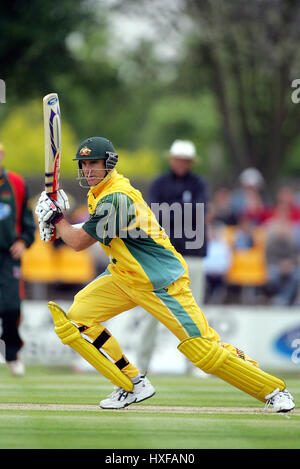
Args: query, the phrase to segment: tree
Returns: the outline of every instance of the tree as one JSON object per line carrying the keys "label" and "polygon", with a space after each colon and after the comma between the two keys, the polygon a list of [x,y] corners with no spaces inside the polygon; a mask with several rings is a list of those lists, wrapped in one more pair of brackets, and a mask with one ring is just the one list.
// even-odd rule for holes
{"label": "tree", "polygon": [[221,126],[228,159],[231,164],[231,170],[234,177],[246,166],[255,166],[261,170],[268,181],[272,182],[282,171],[298,136],[298,119],[299,107],[291,102],[292,91],[291,84],[298,71],[300,32],[299,26],[300,14],[300,3],[295,0],[231,0],[227,2],[220,0],[180,0],[173,2],[154,0],[151,3],[139,0],[128,0],[119,4],[120,11],[132,11],[138,16],[141,11],[151,19],[160,41],[169,41],[172,36],[176,35],[182,39],[177,51],[177,75],[174,79],[172,89],[179,94],[194,96],[210,91],[215,96],[221,121]]}
{"label": "tree", "polygon": [[66,73],[74,67],[74,60],[68,48],[66,39],[71,32],[83,25],[91,25],[93,21],[93,16],[87,0],[53,0],[49,3],[38,0],[10,0],[1,3],[0,27],[1,35],[0,48],[1,78],[5,80],[7,91],[7,102],[25,100],[35,96],[48,93],[52,88],[58,74]]}
{"label": "tree", "polygon": [[[27,177],[44,174],[44,131],[43,112],[40,100],[35,100],[26,103],[26,104],[13,109],[1,127],[1,140],[5,147],[6,152],[5,165],[9,169],[20,173]],[[72,159],[76,153],[75,137],[73,132],[69,125],[64,120],[63,125],[61,170],[63,177],[75,177],[76,171],[76,167]],[[41,186],[43,181],[41,176]]]}
{"label": "tree", "polygon": [[218,0],[187,0],[187,4],[200,26],[202,31],[200,40],[205,44],[213,87],[216,94],[223,123],[224,134],[234,168],[239,171],[248,166],[255,166],[260,169],[270,183],[279,174],[282,169],[290,147],[298,136],[297,121],[298,108],[291,102],[291,83],[299,55],[296,45],[300,39],[300,32],[298,27],[300,16],[300,4],[292,0],[255,0],[251,2],[236,0],[225,2]]}

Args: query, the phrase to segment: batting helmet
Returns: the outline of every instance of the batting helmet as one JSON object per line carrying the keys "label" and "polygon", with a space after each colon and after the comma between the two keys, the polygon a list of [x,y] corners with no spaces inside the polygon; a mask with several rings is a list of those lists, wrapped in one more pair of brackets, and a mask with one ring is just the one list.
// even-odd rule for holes
{"label": "batting helmet", "polygon": [[114,169],[118,161],[118,157],[112,144],[108,139],[101,137],[90,137],[82,142],[79,146],[77,151],[76,156],[72,161],[78,161],[78,176],[79,184],[83,187],[87,187],[83,181],[87,178],[83,175],[81,160],[96,160],[101,159],[105,160],[106,175]]}
{"label": "batting helmet", "polygon": [[118,156],[115,152],[115,150],[112,144],[108,139],[101,137],[90,137],[82,142],[79,146],[77,151],[76,156],[73,160],[78,161],[79,167],[81,167],[80,162],[81,160],[98,159],[104,159],[106,162],[106,168],[108,171],[114,168],[118,160]]}

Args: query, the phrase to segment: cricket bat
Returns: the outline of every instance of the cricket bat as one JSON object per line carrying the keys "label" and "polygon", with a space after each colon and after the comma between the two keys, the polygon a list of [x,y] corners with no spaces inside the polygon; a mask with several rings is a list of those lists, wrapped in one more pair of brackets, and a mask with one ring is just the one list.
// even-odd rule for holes
{"label": "cricket bat", "polygon": [[[57,197],[57,191],[59,187],[60,164],[61,152],[61,119],[59,99],[57,93],[51,93],[43,97],[44,134],[45,150],[45,192],[55,200]],[[57,238],[55,231],[51,241]]]}

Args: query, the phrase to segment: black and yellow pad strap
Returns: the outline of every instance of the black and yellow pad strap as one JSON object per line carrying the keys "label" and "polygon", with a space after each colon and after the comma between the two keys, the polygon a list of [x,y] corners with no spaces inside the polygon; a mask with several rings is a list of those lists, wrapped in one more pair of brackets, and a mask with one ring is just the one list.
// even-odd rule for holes
{"label": "black and yellow pad strap", "polygon": [[132,391],[133,387],[132,381],[113,363],[108,359],[91,343],[84,339],[81,335],[79,330],[67,317],[64,311],[55,302],[49,302],[48,304],[55,326],[55,332],[61,340],[63,344],[67,344],[89,362],[93,367],[114,384],[128,391]]}
{"label": "black and yellow pad strap", "polygon": [[256,366],[235,355],[223,347],[219,344],[200,337],[193,337],[184,340],[179,344],[178,348],[195,366],[200,368],[205,372],[216,376],[239,389],[249,394],[262,402],[266,402],[265,396],[269,394],[277,388],[281,391],[286,387],[284,381],[263,371]]}

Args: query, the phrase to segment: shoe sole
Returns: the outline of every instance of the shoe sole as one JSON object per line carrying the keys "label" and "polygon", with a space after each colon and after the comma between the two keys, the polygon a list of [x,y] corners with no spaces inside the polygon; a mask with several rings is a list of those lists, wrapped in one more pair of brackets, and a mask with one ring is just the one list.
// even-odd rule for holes
{"label": "shoe sole", "polygon": [[286,413],[292,411],[295,407],[294,405],[292,408],[288,409],[279,410],[275,413]]}
{"label": "shoe sole", "polygon": [[155,395],[155,390],[152,394],[147,396],[143,398],[138,400],[136,399],[133,401],[124,405],[125,406],[119,407],[102,407],[100,404],[99,407],[103,409],[116,410],[120,410],[125,408],[132,404],[137,403],[144,401],[149,398],[150,398]]}
{"label": "shoe sole", "polygon": [[155,391],[150,395],[148,395],[148,396],[141,399],[135,401],[135,403],[138,403],[143,401],[154,396],[156,392]]}

